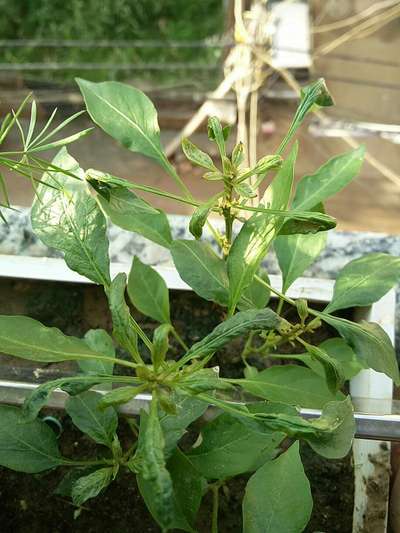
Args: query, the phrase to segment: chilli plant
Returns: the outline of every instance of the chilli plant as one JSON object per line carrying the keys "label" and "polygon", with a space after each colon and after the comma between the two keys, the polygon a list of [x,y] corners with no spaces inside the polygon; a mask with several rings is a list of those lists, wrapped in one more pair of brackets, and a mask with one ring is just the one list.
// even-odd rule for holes
{"label": "chilli plant", "polygon": [[[355,429],[352,404],[346,393],[346,381],[368,367],[400,382],[394,350],[389,337],[378,324],[364,321],[357,323],[337,315],[337,311],[374,303],[399,280],[400,259],[376,252],[350,262],[338,273],[332,299],[323,311],[312,308],[304,299],[292,300],[287,291],[321,252],[336,221],[324,211],[323,202],[355,179],[363,162],[363,147],[333,157],[312,174],[293,182],[298,145],[293,139],[306,114],[316,106],[332,106],[332,99],[322,79],[306,87],[288,132],[275,154],[263,156],[253,168],[246,168],[243,144],[227,149],[228,130],[214,116],[208,120],[208,136],[219,152],[218,161],[184,138],[181,149],[192,164],[204,168],[203,179],[217,182],[220,191],[204,203],[196,200],[162,150],[155,107],[140,90],[117,82],[94,83],[77,79],[89,115],[97,125],[126,148],[151,158],[167,172],[182,191],[178,194],[139,184],[93,169],[83,170],[64,146],[88,133],[89,129],[57,140],[58,134],[77,114],[52,129],[54,112],[41,132],[36,132],[36,102],[32,102],[29,126],[24,129],[19,118],[27,102],[4,119],[0,132],[0,143],[5,140],[12,127],[20,130],[22,149],[0,153],[0,164],[31,181],[36,193],[30,216],[34,233],[47,245],[63,252],[68,267],[104,288],[113,322],[112,335],[101,329],[88,331],[83,338],[74,338],[25,316],[0,316],[0,349],[5,354],[42,363],[76,361],[76,374],[41,384],[28,396],[22,408],[0,405],[0,464],[16,471],[35,473],[60,467],[71,467],[62,483],[77,507],[100,493],[124,470],[132,472],[148,510],[164,532],[173,529],[195,532],[198,510],[207,491],[212,493],[209,531],[218,532],[218,496],[225,483],[239,475],[248,476],[243,501],[243,529],[244,533],[301,532],[309,522],[313,501],[299,452],[299,441],[303,441],[324,458],[341,458],[350,451]],[[144,237],[169,250],[178,273],[196,294],[225,308],[223,321],[196,343],[188,347],[171,319],[168,289],[162,276],[153,268],[134,257],[129,275],[122,272],[111,278],[106,221]],[[65,407],[74,424],[98,444],[96,456],[87,461],[61,456],[55,433],[38,415],[56,387],[68,393]],[[189,226],[193,239],[173,239],[167,215],[141,198],[136,191],[143,191],[194,207]],[[220,349],[237,337],[243,338],[243,377],[222,377],[213,359]],[[144,392],[150,401],[131,422],[132,438],[129,444],[119,441],[118,408]],[[272,286],[261,263],[273,247],[283,276],[281,291]],[[160,324],[149,338],[133,317],[127,302]],[[310,343],[311,334],[324,323],[337,330],[337,336],[317,346]],[[320,409],[320,417],[306,420],[300,414],[300,408]],[[41,158],[41,151],[59,147],[59,152],[51,162]],[[1,179],[3,216],[9,205],[5,180]],[[201,237],[205,224],[215,238],[215,249]],[[214,229],[210,214],[219,214],[225,223]],[[283,355],[282,346],[293,344],[295,355]],[[197,439],[183,438],[190,424]],[[265,193],[255,202],[260,184],[266,185]],[[171,354],[171,340],[180,349]],[[289,364],[275,364],[284,358],[290,357]],[[192,424],[207,411],[200,424]]]}

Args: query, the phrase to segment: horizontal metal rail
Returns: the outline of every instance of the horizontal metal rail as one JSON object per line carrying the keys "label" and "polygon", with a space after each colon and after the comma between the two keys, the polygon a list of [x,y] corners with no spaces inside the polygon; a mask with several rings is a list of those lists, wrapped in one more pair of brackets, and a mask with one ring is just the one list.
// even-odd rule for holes
{"label": "horizontal metal rail", "polygon": [[0,63],[0,71],[37,71],[46,70],[50,71],[81,70],[106,70],[153,71],[167,71],[186,70],[209,71],[213,71],[220,68],[220,64],[212,64],[191,62],[159,63],[109,63],[86,63],[88,62],[77,63],[39,62],[35,63]]}
{"label": "horizontal metal rail", "polygon": [[[371,414],[356,412],[355,415],[356,429],[355,438],[370,440],[400,442],[400,415],[394,414]],[[23,382],[5,381],[0,381],[0,403],[15,405],[21,405],[29,394],[39,386],[36,384],[28,384]],[[134,399],[119,408],[120,413],[129,416],[133,416],[138,415],[141,409],[147,409],[152,396],[148,394],[140,394]],[[57,388],[50,397],[46,405],[47,407],[60,410],[64,409],[65,404],[68,394]],[[309,420],[317,418],[321,415],[321,410],[309,409],[300,409],[301,416]],[[95,389],[102,394],[107,392],[100,389]],[[385,404],[389,403],[384,399]]]}

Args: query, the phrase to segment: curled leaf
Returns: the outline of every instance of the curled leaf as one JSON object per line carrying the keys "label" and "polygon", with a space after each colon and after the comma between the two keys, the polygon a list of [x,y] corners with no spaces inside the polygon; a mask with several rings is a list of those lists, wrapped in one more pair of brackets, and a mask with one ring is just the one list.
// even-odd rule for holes
{"label": "curled leaf", "polygon": [[208,216],[220,194],[214,196],[207,202],[198,206],[195,210],[190,220],[189,227],[189,231],[196,239],[200,239],[202,235],[203,228],[207,220]]}
{"label": "curled leaf", "polygon": [[165,323],[156,328],[153,335],[152,361],[155,369],[157,369],[164,361],[169,348],[169,334],[173,328],[170,323]]}
{"label": "curled leaf", "polygon": [[195,145],[188,139],[184,138],[182,141],[182,149],[187,159],[196,165],[207,169],[215,172],[216,168],[210,156]]}

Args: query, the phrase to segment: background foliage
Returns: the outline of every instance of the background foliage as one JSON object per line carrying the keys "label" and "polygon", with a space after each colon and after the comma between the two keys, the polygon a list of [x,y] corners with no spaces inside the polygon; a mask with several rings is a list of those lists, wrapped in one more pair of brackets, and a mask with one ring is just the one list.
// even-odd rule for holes
{"label": "background foliage", "polygon": [[[172,40],[200,40],[219,35],[223,29],[223,2],[219,0],[204,0],[200,2],[191,0],[110,0],[71,0],[67,2],[60,0],[19,0],[12,2],[8,0],[0,0],[0,39],[47,39],[97,41],[102,40],[160,40],[166,42]],[[214,49],[181,48],[175,49],[165,47],[132,49],[128,48],[55,48],[16,47],[3,49],[2,62],[12,63],[43,62],[76,63],[80,62],[131,63],[147,61],[155,61],[159,63],[189,61],[209,61],[218,56],[219,52]],[[71,71],[58,73],[46,73],[46,75],[60,80],[71,78]],[[94,71],[89,77],[93,79],[105,79],[104,72]],[[127,77],[127,71],[115,72],[115,77]]]}

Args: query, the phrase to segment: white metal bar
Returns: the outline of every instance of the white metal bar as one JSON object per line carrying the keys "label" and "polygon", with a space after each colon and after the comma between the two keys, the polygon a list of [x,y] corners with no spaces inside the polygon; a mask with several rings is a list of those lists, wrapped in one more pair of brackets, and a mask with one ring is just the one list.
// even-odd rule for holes
{"label": "white metal bar", "polygon": [[[67,266],[63,259],[56,258],[4,255],[0,255],[0,277],[46,281],[92,284],[93,282],[73,271]],[[328,302],[332,298],[334,281],[309,278],[298,278],[288,291],[288,296],[292,298],[304,298],[319,302]],[[174,266],[154,266],[155,270],[164,278],[169,289],[176,290],[193,290],[181,279]],[[113,262],[110,267],[112,277],[121,272],[129,273],[130,264]],[[270,280],[273,287],[279,290],[281,286],[281,276],[271,275]]]}

